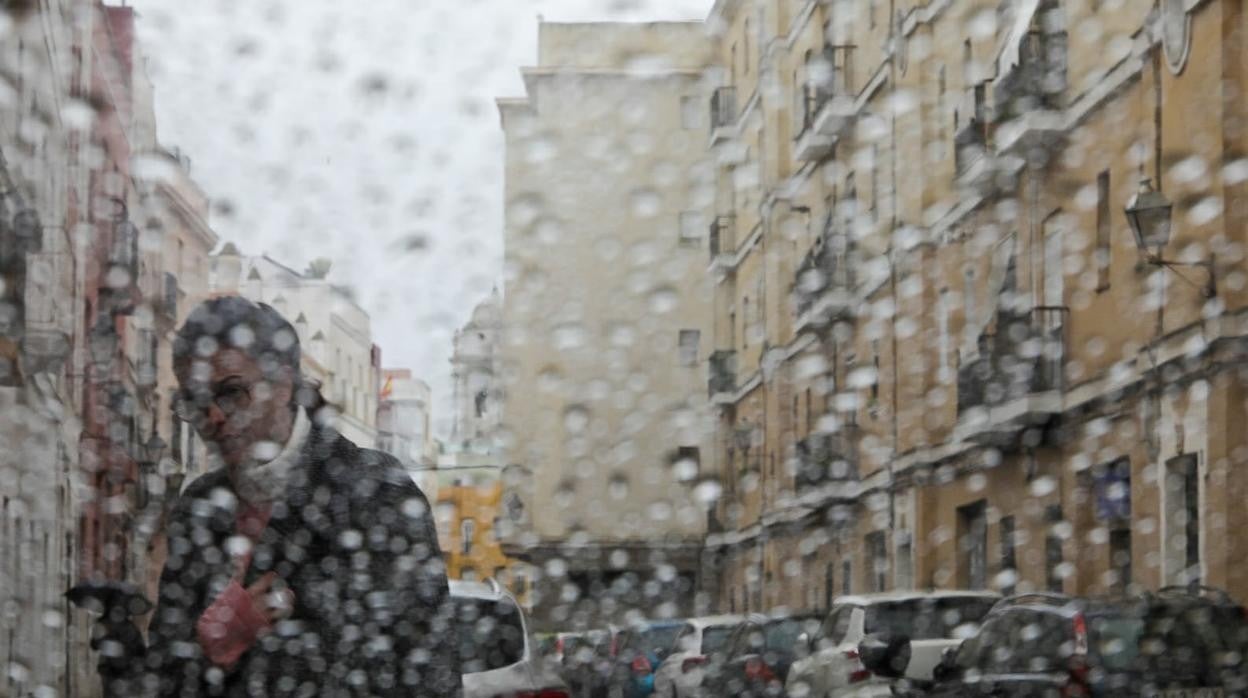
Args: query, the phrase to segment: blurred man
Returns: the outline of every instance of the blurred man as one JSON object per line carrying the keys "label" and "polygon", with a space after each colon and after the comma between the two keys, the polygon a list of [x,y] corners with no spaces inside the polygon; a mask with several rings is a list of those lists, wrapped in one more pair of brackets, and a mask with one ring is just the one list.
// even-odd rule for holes
{"label": "blurred man", "polygon": [[198,305],[177,335],[173,361],[180,387],[176,408],[209,445],[221,466],[191,483],[173,506],[168,523],[168,553],[145,655],[134,663],[133,689],[138,694],[308,696],[336,695],[455,696],[461,690],[445,570],[427,500],[394,458],[353,444],[325,424],[328,410],[318,391],[300,380],[300,345],[294,328],[272,308],[237,297],[222,297]]}

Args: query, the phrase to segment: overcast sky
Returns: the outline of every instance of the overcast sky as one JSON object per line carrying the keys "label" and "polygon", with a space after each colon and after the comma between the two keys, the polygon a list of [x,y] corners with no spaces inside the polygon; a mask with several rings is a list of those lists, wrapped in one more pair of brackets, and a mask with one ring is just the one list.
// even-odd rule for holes
{"label": "overcast sky", "polygon": [[213,200],[212,224],[219,234],[249,254],[267,253],[296,269],[321,256],[335,260],[330,279],[353,286],[371,319],[386,367],[408,367],[432,384],[439,433],[449,433],[449,359],[453,332],[502,279],[502,142],[493,98],[524,94],[518,68],[535,63],[538,13],[550,21],[637,21],[705,19],[713,0],[375,0],[350,4],[335,0],[204,0],[200,2],[130,0],[140,13],[139,36],[155,88],[159,135],[163,145],[179,148],[191,158],[192,174]]}

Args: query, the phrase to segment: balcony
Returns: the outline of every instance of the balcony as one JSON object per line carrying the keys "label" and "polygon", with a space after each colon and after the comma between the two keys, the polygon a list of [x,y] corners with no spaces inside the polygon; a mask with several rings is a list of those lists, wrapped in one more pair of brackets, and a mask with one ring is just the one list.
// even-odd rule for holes
{"label": "balcony", "polygon": [[138,303],[140,295],[138,284],[140,270],[138,242],[139,233],[137,227],[126,218],[114,223],[114,235],[107,266],[100,292],[101,305],[112,315],[132,315]]}
{"label": "balcony", "polygon": [[848,316],[853,310],[855,276],[852,267],[853,246],[847,234],[828,229],[819,238],[798,268],[792,294],[795,316],[795,331],[801,331],[824,325],[836,319]]}
{"label": "balcony", "polygon": [[1064,32],[1046,33],[1033,29],[1020,37],[1017,63],[1003,68],[993,85],[994,107],[999,124],[995,138],[996,152],[1024,157],[1033,153],[1043,157],[1059,141],[1066,130],[1062,99],[1066,89],[1067,59],[1067,36]]}
{"label": "balcony", "polygon": [[958,370],[957,424],[956,433],[960,439],[1006,448],[1016,443],[1018,435],[1027,428],[1044,424],[1061,410],[1065,348],[1064,332],[1066,307],[1042,307],[1023,314],[1003,313],[998,316],[996,333],[980,336],[978,356],[962,364]]}
{"label": "balcony", "polygon": [[709,237],[710,266],[712,273],[722,273],[731,267],[736,254],[736,235],[735,216],[729,215],[717,216],[710,226]]}
{"label": "balcony", "polygon": [[828,46],[821,56],[806,69],[814,75],[803,89],[800,131],[795,144],[795,158],[805,161],[818,160],[828,155],[837,143],[849,130],[857,113],[856,96],[852,81],[852,62],[853,46]]}
{"label": "balcony", "polygon": [[179,293],[178,280],[175,274],[168,272],[164,272],[160,297],[155,309],[160,317],[169,322],[176,323]]}
{"label": "balcony", "polygon": [[796,456],[798,467],[794,486],[798,494],[832,483],[856,482],[859,478],[857,451],[857,428],[850,425],[844,425],[837,432],[813,434],[796,444]]}
{"label": "balcony", "polygon": [[737,359],[735,350],[720,350],[712,353],[709,360],[710,364],[708,383],[708,393],[712,403],[718,405],[731,404],[736,388]]}
{"label": "balcony", "polygon": [[729,86],[724,86],[716,89],[712,94],[710,105],[711,144],[715,145],[723,141],[732,139],[730,131],[735,125],[738,117],[736,91],[735,87]]}

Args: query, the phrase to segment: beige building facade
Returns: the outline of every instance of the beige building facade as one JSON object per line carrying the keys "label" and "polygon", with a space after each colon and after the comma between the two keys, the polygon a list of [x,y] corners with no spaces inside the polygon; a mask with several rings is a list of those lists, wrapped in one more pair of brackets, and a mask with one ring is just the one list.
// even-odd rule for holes
{"label": "beige building facade", "polygon": [[707,509],[693,496],[707,437],[705,363],[710,342],[710,286],[703,272],[708,217],[713,201],[713,166],[706,148],[704,72],[712,47],[699,23],[581,25],[540,23],[538,65],[523,70],[527,96],[498,101],[506,144],[505,191],[505,284],[502,309],[503,410],[499,441],[506,464],[500,535],[505,553],[531,562],[541,573],[533,597],[539,624],[549,626],[577,617],[604,623],[628,606],[667,615],[692,612]]}
{"label": "beige building facade", "polygon": [[[705,553],[719,609],[740,612],[780,607],[825,608],[837,594],[909,587],[972,587],[1094,594],[1202,580],[1248,599],[1242,499],[1245,493],[1245,269],[1243,254],[1248,178],[1244,121],[1248,51],[1243,3],[1228,1],[1137,3],[914,1],[718,1],[708,21],[722,69],[712,103],[711,145],[720,169],[709,271],[716,284],[711,389],[719,418],[714,458],[725,486]],[[1145,177],[1173,204],[1171,240],[1162,248],[1139,249],[1124,210]]]}

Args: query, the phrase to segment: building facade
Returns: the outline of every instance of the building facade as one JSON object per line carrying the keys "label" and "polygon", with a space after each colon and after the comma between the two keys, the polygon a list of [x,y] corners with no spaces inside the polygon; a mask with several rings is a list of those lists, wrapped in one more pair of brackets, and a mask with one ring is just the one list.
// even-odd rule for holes
{"label": "building facade", "polygon": [[11,28],[0,41],[0,59],[14,89],[0,120],[0,267],[4,275],[0,345],[0,440],[8,446],[0,469],[14,475],[2,491],[0,604],[7,608],[0,660],[9,669],[0,692],[6,695],[99,695],[94,655],[89,646],[91,617],[67,604],[63,591],[82,581],[129,581],[142,588],[163,560],[158,533],[165,504],[185,476],[184,465],[165,447],[173,432],[169,336],[179,312],[167,300],[167,274],[179,276],[178,293],[193,297],[205,289],[207,251],[216,243],[184,164],[158,146],[151,86],[137,41],[133,9],[77,0],[10,8]]}
{"label": "building facade", "polygon": [[501,417],[503,390],[500,363],[500,351],[502,300],[496,289],[490,297],[474,308],[470,321],[455,333],[451,362],[452,372],[454,418],[449,446],[453,450],[464,450],[487,454],[497,453],[497,446],[494,441],[497,437]]}
{"label": "building facade", "polygon": [[428,384],[413,377],[409,369],[384,369],[381,374],[381,385],[377,418],[378,448],[398,458],[411,473],[433,469],[437,463],[436,445],[431,432],[432,420],[432,396]]}
{"label": "building facade", "polygon": [[577,25],[540,23],[538,65],[524,70],[526,97],[498,100],[505,137],[505,286],[502,307],[503,410],[499,442],[507,465],[503,549],[548,572],[535,586],[535,614],[539,626],[562,623],[575,614],[605,622],[623,608],[649,605],[666,614],[693,613],[699,549],[705,532],[706,510],[692,495],[706,433],[705,356],[709,340],[709,285],[702,271],[712,169],[706,149],[703,76],[712,48],[699,23]]}
{"label": "building facade", "polygon": [[306,377],[320,382],[324,396],[336,407],[338,413],[336,426],[342,435],[363,447],[372,448],[377,444],[378,393],[381,386],[380,352],[372,342],[370,317],[355,301],[349,291],[327,280],[328,262],[317,261],[304,272],[298,272],[264,255],[244,257],[233,244],[227,244],[211,261],[210,287],[215,294],[232,293],[270,305],[284,315],[294,326],[299,337],[303,355],[301,368]]}
{"label": "building facade", "polygon": [[[1243,514],[1233,503],[1245,492],[1244,260],[1246,174],[1244,113],[1248,62],[1244,7],[1238,2],[1095,3],[1044,1],[811,2],[720,0],[708,20],[719,60],[710,141],[721,169],[708,267],[716,285],[714,353],[709,387],[719,414],[715,458],[725,488],[704,554],[720,610],[742,612],[781,606],[824,608],[840,593],[929,586],[1097,594],[1200,580],[1246,598]],[[1169,244],[1140,249],[1125,213],[1143,178],[1173,203]]]}

